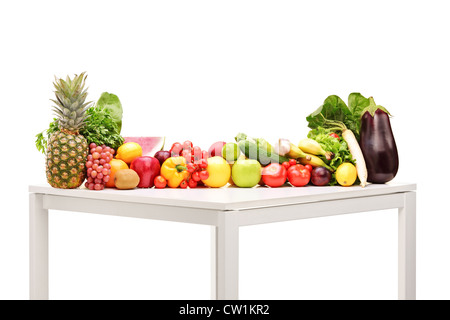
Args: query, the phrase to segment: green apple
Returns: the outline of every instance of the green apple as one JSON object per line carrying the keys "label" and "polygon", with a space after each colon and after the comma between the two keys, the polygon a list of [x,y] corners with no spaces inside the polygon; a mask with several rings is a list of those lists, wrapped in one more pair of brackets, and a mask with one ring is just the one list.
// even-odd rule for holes
{"label": "green apple", "polygon": [[252,159],[242,159],[235,162],[232,167],[232,178],[235,185],[239,187],[245,187],[249,188],[253,187],[258,184],[261,178],[261,167],[260,163],[256,160]]}

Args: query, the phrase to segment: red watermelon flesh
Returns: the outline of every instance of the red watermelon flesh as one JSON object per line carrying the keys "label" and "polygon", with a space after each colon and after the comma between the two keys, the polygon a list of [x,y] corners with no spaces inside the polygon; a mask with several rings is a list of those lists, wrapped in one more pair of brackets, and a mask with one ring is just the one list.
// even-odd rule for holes
{"label": "red watermelon flesh", "polygon": [[134,142],[138,144],[142,147],[143,152],[142,156],[149,156],[153,157],[157,151],[163,150],[165,142],[165,137],[124,137],[124,143],[130,142]]}

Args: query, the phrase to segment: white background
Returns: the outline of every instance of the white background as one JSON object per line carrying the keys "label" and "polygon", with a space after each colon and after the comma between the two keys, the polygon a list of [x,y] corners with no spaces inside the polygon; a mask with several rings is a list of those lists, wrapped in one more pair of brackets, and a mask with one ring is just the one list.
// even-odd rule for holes
{"label": "white background", "polygon": [[[89,98],[96,101],[103,91],[118,94],[124,107],[123,135],[166,136],[169,142],[189,140],[205,149],[218,140],[230,141],[240,131],[272,141],[282,136],[296,142],[308,133],[305,117],[319,106],[328,95],[337,94],[346,101],[349,93],[358,92],[374,98],[394,115],[391,121],[399,151],[400,169],[394,181],[417,183],[417,299],[450,299],[450,278],[448,186],[449,84],[450,64],[448,7],[444,1],[84,1],[0,1],[0,77],[1,131],[0,299],[28,299],[28,185],[45,183],[44,156],[34,148],[35,134],[45,129],[52,118],[51,103],[54,76],[62,77],[88,71]],[[210,292],[209,228],[204,226],[64,212],[50,212],[50,297],[54,299],[208,299]],[[390,210],[241,228],[240,299],[397,299],[397,213]]]}

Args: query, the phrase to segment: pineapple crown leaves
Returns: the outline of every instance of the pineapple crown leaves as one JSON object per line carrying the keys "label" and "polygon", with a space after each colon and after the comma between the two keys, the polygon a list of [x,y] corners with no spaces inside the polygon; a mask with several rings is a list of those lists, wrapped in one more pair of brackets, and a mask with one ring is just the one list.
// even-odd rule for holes
{"label": "pineapple crown leaves", "polygon": [[55,77],[55,81],[53,84],[56,90],[55,92],[56,100],[50,99],[55,105],[52,109],[58,118],[59,126],[61,130],[65,129],[70,131],[77,132],[83,127],[88,116],[86,112],[88,108],[92,105],[92,102],[85,102],[87,95],[87,88],[84,89],[87,76],[84,72],[79,75],[75,75],[72,80],[68,75],[65,80]]}

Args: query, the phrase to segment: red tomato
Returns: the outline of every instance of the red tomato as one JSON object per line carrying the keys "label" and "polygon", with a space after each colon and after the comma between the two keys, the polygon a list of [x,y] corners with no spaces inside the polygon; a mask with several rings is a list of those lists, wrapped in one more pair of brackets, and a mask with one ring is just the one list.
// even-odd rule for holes
{"label": "red tomato", "polygon": [[310,164],[307,164],[303,166],[310,172],[314,169],[313,168]]}
{"label": "red tomato", "polygon": [[180,185],[180,188],[187,188],[188,184],[189,183],[185,180],[184,180],[180,183],[179,187]]}
{"label": "red tomato", "polygon": [[290,166],[296,165],[297,163],[296,159],[290,159],[289,162]]}
{"label": "red tomato", "polygon": [[262,173],[262,179],[264,183],[268,186],[273,187],[279,187],[283,185],[286,181],[287,176],[287,172],[286,167],[277,163],[273,163],[263,168]]}
{"label": "red tomato", "polygon": [[207,164],[207,159],[201,159],[199,164],[200,168],[205,169],[207,168],[208,162]]}
{"label": "red tomato", "polygon": [[190,188],[196,188],[198,184],[199,183],[191,178],[190,180],[189,178],[188,185]]}
{"label": "red tomato", "polygon": [[292,166],[288,169],[287,173],[287,177],[289,181],[293,186],[298,187],[305,186],[310,180],[311,175],[310,171],[303,166],[299,164]]}
{"label": "red tomato", "polygon": [[199,182],[201,179],[199,175],[199,171],[196,171],[192,173],[191,177],[194,181]]}
{"label": "red tomato", "polygon": [[205,180],[208,179],[209,175],[209,172],[205,170],[201,170],[199,173],[199,176],[201,180]]}
{"label": "red tomato", "polygon": [[329,135],[339,140],[340,140],[339,135],[338,135],[335,133],[330,133]]}
{"label": "red tomato", "polygon": [[156,188],[165,188],[167,184],[167,182],[165,178],[163,176],[159,175],[157,176],[156,176],[154,180],[154,184]]}
{"label": "red tomato", "polygon": [[193,173],[194,172],[196,168],[195,169],[195,164],[191,163],[187,163],[186,168],[187,166],[187,170],[189,173]]}
{"label": "red tomato", "polygon": [[281,164],[287,169],[291,166],[289,162],[287,161],[286,161]]}

